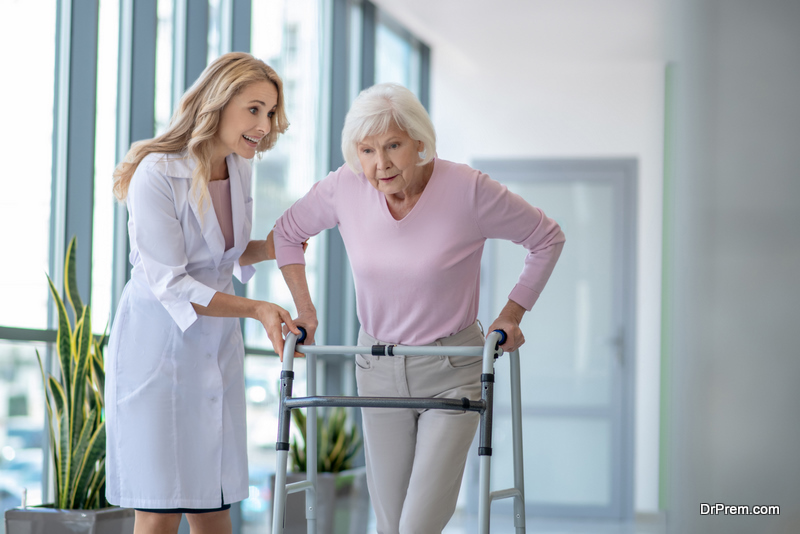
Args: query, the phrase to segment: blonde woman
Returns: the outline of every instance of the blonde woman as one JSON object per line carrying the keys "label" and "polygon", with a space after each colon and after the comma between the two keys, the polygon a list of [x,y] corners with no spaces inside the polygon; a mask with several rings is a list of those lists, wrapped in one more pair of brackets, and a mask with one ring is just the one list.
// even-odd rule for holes
{"label": "blonde woman", "polygon": [[245,282],[256,272],[252,264],[275,258],[271,240],[249,240],[252,222],[251,173],[250,159],[271,148],[287,127],[281,80],[271,67],[245,53],[230,53],[213,61],[184,95],[166,133],[134,144],[115,172],[114,195],[128,207],[132,273],[121,299],[110,336],[106,367],[107,469],[106,493],[109,503],[136,509],[135,533],[175,533],[185,512],[193,534],[231,532],[229,505],[248,497],[243,356],[244,346],[238,318],[247,317],[260,321],[278,353],[283,353],[282,325],[299,334],[289,314],[275,304],[234,296],[232,275]]}

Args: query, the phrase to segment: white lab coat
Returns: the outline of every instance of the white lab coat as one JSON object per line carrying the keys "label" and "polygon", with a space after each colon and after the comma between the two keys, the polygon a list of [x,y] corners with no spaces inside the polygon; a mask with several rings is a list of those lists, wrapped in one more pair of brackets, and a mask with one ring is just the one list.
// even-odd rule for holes
{"label": "white lab coat", "polygon": [[228,156],[235,247],[224,252],[224,238],[209,198],[203,217],[190,187],[194,162],[184,154],[150,154],[142,160],[133,177],[127,197],[131,250],[132,276],[124,290],[111,331],[106,361],[105,403],[107,427],[106,491],[108,502],[125,507],[148,508],[218,508],[223,494],[225,504],[248,498],[244,376],[244,348],[239,319],[198,316],[190,303],[206,306],[217,291],[233,294],[232,274],[245,282],[256,272],[252,266],[240,267],[237,261],[249,242],[252,223],[251,168],[248,161],[236,155]]}

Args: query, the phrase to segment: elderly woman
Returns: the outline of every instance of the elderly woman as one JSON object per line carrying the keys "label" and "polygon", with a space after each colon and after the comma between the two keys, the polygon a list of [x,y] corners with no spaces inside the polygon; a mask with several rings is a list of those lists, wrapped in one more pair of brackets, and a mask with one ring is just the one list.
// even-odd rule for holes
{"label": "elderly woman", "polygon": [[[346,117],[341,144],[346,164],[316,184],[279,219],[275,229],[276,258],[297,305],[296,325],[306,327],[311,343],[318,323],[305,278],[302,242],[325,229],[338,226],[348,253],[355,280],[358,316],[361,323],[358,345],[389,344],[418,345],[483,345],[483,334],[477,321],[481,254],[487,238],[509,239],[529,250],[521,275],[506,305],[489,329],[502,329],[509,335],[501,348],[512,352],[525,342],[519,325],[525,311],[531,309],[543,289],[560,254],[565,238],[558,224],[504,186],[468,166],[436,158],[436,141],[433,125],[424,107],[409,90],[396,84],[378,84],[360,93]],[[406,409],[362,409],[369,490],[380,534],[441,532],[454,512],[467,454],[479,421],[477,413]],[[358,394],[367,396],[480,398],[481,358],[414,357],[356,356]]]}

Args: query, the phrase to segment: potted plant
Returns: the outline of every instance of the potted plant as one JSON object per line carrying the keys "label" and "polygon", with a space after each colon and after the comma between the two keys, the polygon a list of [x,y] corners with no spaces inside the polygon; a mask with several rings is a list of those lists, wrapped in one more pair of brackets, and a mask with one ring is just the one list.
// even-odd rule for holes
{"label": "potted plant", "polygon": [[[358,431],[348,419],[346,408],[338,407],[329,410],[325,417],[317,419],[317,526],[319,534],[366,534],[369,514],[369,500],[366,483],[366,471],[364,467],[353,468],[352,463],[362,444]],[[290,447],[290,456],[292,463],[292,472],[287,475],[287,482],[304,481],[307,462],[306,433],[306,417],[301,410],[292,410],[292,418],[300,433],[300,440],[293,438]],[[307,532],[305,514],[305,492],[289,494],[286,501],[285,534],[303,534]]]}
{"label": "potted plant", "polygon": [[134,510],[109,506],[105,498],[105,426],[103,406],[104,373],[103,358],[104,336],[99,339],[92,335],[90,305],[83,305],[76,283],[76,240],[73,236],[68,247],[65,260],[64,290],[73,312],[74,326],[70,322],[66,307],[49,275],[50,292],[57,306],[59,323],[56,343],[60,372],[59,379],[45,372],[41,357],[37,351],[44,384],[55,485],[55,503],[25,508],[17,508],[5,511],[6,534],[39,533],[57,534],[62,533],[133,533]]}

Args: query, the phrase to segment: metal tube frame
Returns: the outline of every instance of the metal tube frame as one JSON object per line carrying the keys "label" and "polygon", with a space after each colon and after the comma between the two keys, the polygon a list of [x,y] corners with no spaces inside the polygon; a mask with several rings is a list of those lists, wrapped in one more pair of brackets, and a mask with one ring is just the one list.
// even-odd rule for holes
{"label": "metal tube frame", "polygon": [[[517,534],[525,534],[524,485],[523,476],[519,351],[510,352],[514,488],[490,492],[492,441],[492,420],[494,377],[494,361],[504,353],[499,344],[501,333],[492,331],[487,337],[483,347],[416,347],[396,345],[377,345],[370,347],[346,346],[306,346],[297,344],[298,336],[292,333],[287,334],[284,348],[279,407],[279,428],[276,446],[277,456],[275,480],[272,527],[272,534],[283,534],[284,530],[286,500],[288,493],[306,491],[306,515],[308,534],[316,534],[317,432],[317,407],[384,407],[426,409],[441,409],[478,412],[480,416],[479,460],[480,464],[479,485],[479,534],[489,534],[491,501],[507,498],[514,498],[514,522]],[[483,356],[481,399],[396,398],[376,397],[316,396],[316,356],[324,354],[368,354],[388,356],[401,355],[460,356]],[[289,446],[289,432],[291,420],[291,409],[308,408],[306,436],[307,442],[307,480],[287,485],[286,480]],[[292,398],[294,351],[307,355],[307,397]]]}

